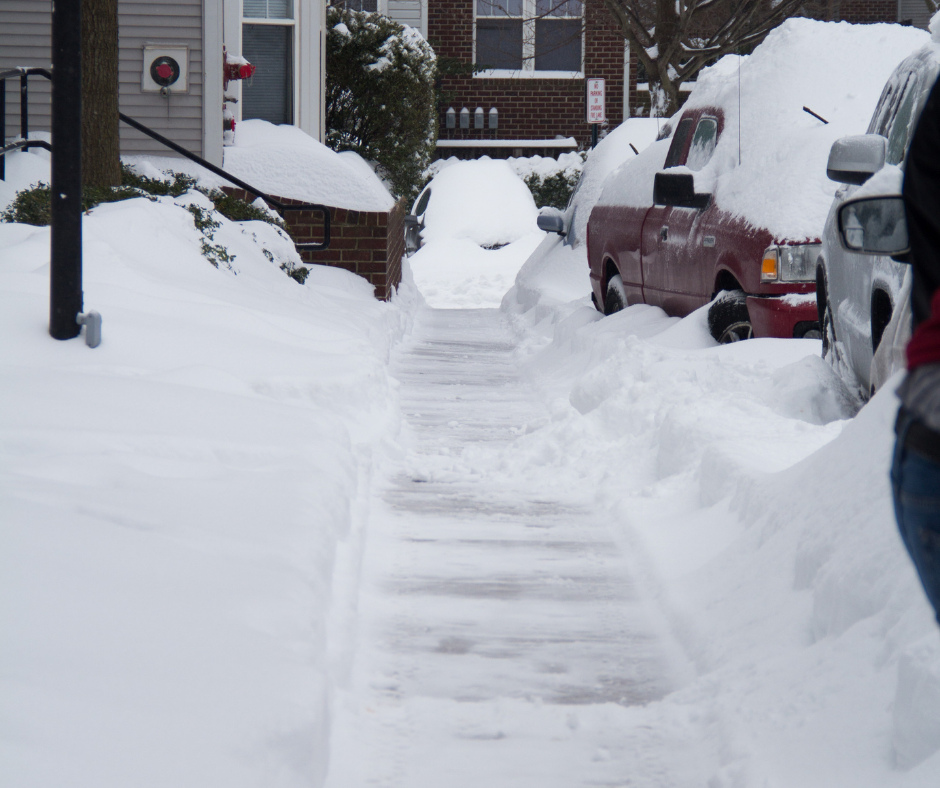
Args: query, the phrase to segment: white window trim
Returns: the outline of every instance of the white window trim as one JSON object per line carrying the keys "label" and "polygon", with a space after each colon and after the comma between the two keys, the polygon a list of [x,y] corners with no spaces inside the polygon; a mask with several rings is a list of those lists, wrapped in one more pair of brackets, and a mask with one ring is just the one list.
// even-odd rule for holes
{"label": "white window trim", "polygon": [[223,166],[223,114],[222,110],[223,96],[223,0],[205,0],[203,8],[204,43],[203,54],[203,157],[217,166]]}
{"label": "white window trim", "polygon": [[[227,49],[233,54],[242,55],[242,30],[244,24],[288,24],[294,28],[293,77],[293,124],[322,143],[325,138],[325,51],[326,5],[325,0],[294,0],[294,16],[292,20],[270,20],[243,16],[243,0],[223,0],[224,13],[223,34]],[[242,121],[241,105],[242,89],[240,80],[229,84],[229,93],[234,94],[240,102],[228,105],[238,124]]]}
{"label": "white window trim", "polygon": [[[586,27],[583,22],[584,18],[584,2],[582,2],[581,59],[581,69],[577,71],[536,71],[534,67],[535,61],[535,38],[536,0],[523,0],[523,12],[521,18],[523,22],[523,69],[489,69],[475,73],[473,77],[477,79],[487,78],[508,79],[584,79],[584,66],[586,39]],[[476,63],[477,33],[477,0],[473,0],[473,17],[472,42],[473,62]],[[520,19],[520,17],[504,16],[483,16],[482,19]],[[576,17],[557,17],[561,19]]]}

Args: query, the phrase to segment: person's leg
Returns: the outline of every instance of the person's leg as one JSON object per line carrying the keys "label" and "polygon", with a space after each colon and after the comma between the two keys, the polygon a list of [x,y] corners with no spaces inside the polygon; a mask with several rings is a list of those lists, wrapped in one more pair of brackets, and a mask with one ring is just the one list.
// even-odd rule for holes
{"label": "person's leg", "polygon": [[903,417],[898,423],[898,437],[891,474],[896,516],[903,541],[914,563],[928,597],[940,622],[940,464],[904,446],[909,425]]}

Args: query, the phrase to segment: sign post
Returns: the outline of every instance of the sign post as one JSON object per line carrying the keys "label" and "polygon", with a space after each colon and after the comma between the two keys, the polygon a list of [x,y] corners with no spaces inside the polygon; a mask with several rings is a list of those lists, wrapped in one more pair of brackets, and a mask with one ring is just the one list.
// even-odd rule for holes
{"label": "sign post", "polygon": [[599,124],[606,122],[605,99],[605,79],[594,78],[586,80],[586,105],[587,123],[591,125],[592,142],[590,147],[595,148],[597,143],[598,129]]}

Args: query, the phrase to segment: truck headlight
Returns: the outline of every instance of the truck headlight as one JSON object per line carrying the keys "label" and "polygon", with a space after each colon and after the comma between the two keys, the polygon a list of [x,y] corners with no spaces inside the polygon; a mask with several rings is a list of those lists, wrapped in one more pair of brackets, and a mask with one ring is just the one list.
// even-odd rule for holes
{"label": "truck headlight", "polygon": [[761,282],[765,283],[770,282],[815,282],[815,264],[821,248],[821,244],[799,244],[801,245],[771,246],[764,252],[761,265]]}

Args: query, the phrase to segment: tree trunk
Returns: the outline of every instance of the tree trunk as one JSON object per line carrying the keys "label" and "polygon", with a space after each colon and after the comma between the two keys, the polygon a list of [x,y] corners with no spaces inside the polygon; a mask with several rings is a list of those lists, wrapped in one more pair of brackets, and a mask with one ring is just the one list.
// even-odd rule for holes
{"label": "tree trunk", "polygon": [[118,105],[118,27],[117,0],[82,0],[82,168],[84,185],[100,187],[118,186],[121,180]]}

